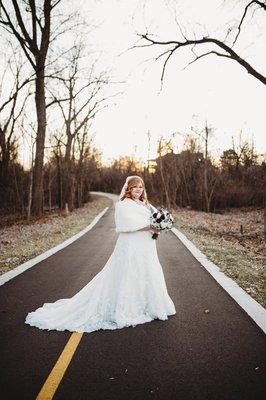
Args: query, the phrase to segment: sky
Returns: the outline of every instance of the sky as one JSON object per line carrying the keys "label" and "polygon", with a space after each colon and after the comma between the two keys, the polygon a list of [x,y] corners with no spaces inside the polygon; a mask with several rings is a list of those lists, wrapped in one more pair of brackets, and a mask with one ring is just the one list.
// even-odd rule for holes
{"label": "sky", "polygon": [[[106,89],[105,96],[110,96],[108,107],[99,112],[93,122],[91,130],[96,145],[102,152],[103,162],[108,164],[113,158],[120,156],[133,156],[145,161],[148,156],[147,132],[151,133],[151,143],[150,158],[156,157],[157,140],[161,137],[168,139],[175,132],[175,151],[183,150],[184,136],[193,129],[200,133],[204,128],[206,121],[212,129],[209,144],[212,155],[218,159],[222,151],[232,146],[232,136],[237,146],[240,137],[253,143],[257,152],[261,154],[266,153],[266,93],[265,86],[247,72],[237,62],[212,55],[205,57],[189,66],[194,57],[189,47],[178,50],[170,59],[166,69],[162,88],[160,79],[164,59],[154,60],[164,50],[158,47],[132,48],[141,44],[138,34],[148,33],[158,40],[182,40],[176,19],[188,38],[199,38],[208,35],[224,41],[229,28],[237,26],[248,0],[86,0],[63,0],[60,4],[61,12],[66,13],[78,11],[90,27],[88,35],[81,31],[87,51],[97,58],[97,68],[99,72],[108,71],[111,82]],[[265,11],[253,9],[248,12],[239,38],[234,49],[256,69],[266,75],[265,45],[266,41]],[[22,163],[30,164],[29,138],[23,137],[22,148]],[[70,36],[66,35],[59,38],[58,47],[67,48],[70,44]],[[206,44],[194,49],[198,55],[215,48]],[[36,120],[35,107],[29,102],[28,117]],[[52,132],[53,128],[52,120],[58,120],[57,116],[48,117],[48,131]],[[235,34],[233,29],[228,38]]]}
{"label": "sky", "polygon": [[[160,136],[167,138],[174,132],[178,132],[176,144],[178,150],[182,148],[184,134],[190,132],[192,126],[200,130],[204,128],[205,120],[213,128],[210,143],[210,147],[215,157],[232,144],[232,135],[238,143],[240,132],[243,140],[253,141],[256,149],[259,153],[265,152],[266,102],[266,93],[264,85],[250,75],[236,62],[220,57],[208,56],[185,68],[192,59],[192,52],[188,49],[183,49],[174,55],[168,64],[162,90],[160,79],[163,61],[153,60],[162,50],[158,48],[129,48],[139,44],[137,33],[149,33],[162,40],[180,39],[180,34],[175,19],[185,28],[189,37],[199,37],[207,33],[211,36],[223,39],[229,26],[238,22],[247,1],[207,0],[197,2],[190,0],[170,1],[109,0],[80,2],[80,10],[85,19],[94,23],[97,27],[90,35],[88,46],[101,55],[99,67],[110,69],[113,82],[124,82],[110,86],[109,93],[123,92],[112,100],[108,108],[97,115],[92,128],[96,143],[102,150],[105,162],[119,155],[134,155],[145,160],[147,156],[147,131],[151,132],[152,142],[151,157],[156,155],[156,142]],[[261,72],[266,73],[265,47],[266,27],[263,11],[249,12],[235,50]],[[197,50],[198,54],[211,48],[203,46]]]}

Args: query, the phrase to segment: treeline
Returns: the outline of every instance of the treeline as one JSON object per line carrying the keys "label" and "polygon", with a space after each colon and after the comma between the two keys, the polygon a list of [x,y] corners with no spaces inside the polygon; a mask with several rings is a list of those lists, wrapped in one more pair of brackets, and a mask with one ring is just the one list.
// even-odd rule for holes
{"label": "treeline", "polygon": [[[93,148],[91,141],[87,142],[87,135],[83,135],[83,142],[79,144],[78,149],[70,159],[67,156],[66,150],[62,144],[54,148],[48,160],[43,167],[43,186],[42,207],[44,211],[50,211],[56,208],[63,210],[67,209],[72,210],[79,207],[88,201],[92,184],[98,179],[100,166],[100,153],[94,146]],[[3,158],[0,150],[0,211],[2,215],[7,213],[19,214],[29,219],[31,215],[30,213],[32,194],[33,176],[33,169],[25,170],[21,164],[17,161],[17,153],[12,154],[11,158],[7,166],[3,164]]]}
{"label": "treeline", "polygon": [[183,207],[188,207],[209,212],[234,207],[242,207],[255,206],[262,207],[265,201],[265,186],[266,164],[255,152],[253,148],[246,141],[239,149],[233,148],[223,151],[218,160],[213,160],[210,156],[206,158],[203,151],[199,151],[195,140],[190,136],[186,147],[178,153],[174,153],[171,142],[161,139],[158,143],[157,157],[149,162],[149,166],[141,168],[135,164],[131,158],[116,160],[109,168],[101,168],[98,179],[92,187],[97,190],[119,193],[122,185],[127,175],[139,174],[144,178],[149,197],[158,204],[171,208],[178,206]]}
{"label": "treeline", "polygon": [[[54,209],[66,210],[66,206],[70,211],[81,206],[89,200],[91,190],[119,193],[127,176],[136,174],[142,176],[145,182],[149,198],[156,203],[171,208],[178,206],[183,207],[188,207],[209,212],[235,207],[263,206],[265,199],[265,181],[266,163],[258,155],[250,144],[246,142],[236,148],[232,147],[222,153],[218,159],[214,160],[208,150],[208,141],[201,149],[195,136],[187,135],[184,146],[179,152],[175,150],[172,140],[158,139],[157,156],[144,163],[127,156],[115,159],[109,166],[103,165],[100,153],[84,130],[83,135],[79,136],[77,141],[72,144],[70,155],[68,156],[67,145],[60,142],[53,148],[48,159],[43,168],[43,209],[50,211]],[[26,170],[18,163],[16,146],[12,147],[8,167],[3,161],[3,154],[0,150],[0,200],[2,213],[18,213],[25,217],[30,217],[29,210],[31,206],[32,188],[32,170]]]}

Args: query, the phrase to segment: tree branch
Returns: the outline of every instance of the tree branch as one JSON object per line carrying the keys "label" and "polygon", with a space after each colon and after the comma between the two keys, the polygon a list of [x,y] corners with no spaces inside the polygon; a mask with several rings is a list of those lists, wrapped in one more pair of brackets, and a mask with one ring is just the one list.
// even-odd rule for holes
{"label": "tree branch", "polygon": [[31,9],[32,25],[33,41],[33,42],[37,44],[37,18],[36,9],[35,0],[29,0],[29,4]]}
{"label": "tree branch", "polygon": [[15,92],[11,95],[10,96],[0,107],[0,112],[2,112],[5,107],[15,98],[20,90],[26,85],[31,82],[35,81],[35,78],[31,78],[26,79],[21,85],[17,87]]}
{"label": "tree branch", "polygon": [[[266,86],[266,77],[253,68],[249,63],[242,58],[231,48],[223,42],[217,39],[208,37],[204,37],[200,39],[187,40],[183,42],[177,41],[157,41],[152,39],[146,34],[142,34],[141,37],[148,42],[153,45],[158,45],[163,46],[174,45],[174,47],[168,50],[169,54],[166,59],[164,63],[163,68],[161,79],[162,80],[164,76],[166,66],[172,54],[179,48],[194,45],[198,45],[208,43],[214,44],[226,52],[227,54],[216,53],[214,50],[212,53],[225,57],[229,58],[235,61],[245,68],[248,73],[252,75]],[[202,56],[196,57],[198,58],[204,57]],[[204,55],[210,54],[209,52]],[[168,53],[166,51],[164,54]]]}
{"label": "tree branch", "polygon": [[197,61],[199,59],[208,55],[213,54],[217,55],[218,56],[229,58],[232,58],[229,55],[216,52],[217,51],[211,51],[206,53],[205,53],[198,56],[196,56],[196,58],[187,64],[184,68],[184,69],[188,67],[190,65]]}
{"label": "tree branch", "polygon": [[2,20],[1,18],[0,23],[1,24],[5,25],[3,26],[8,26],[19,42],[21,46],[23,51],[33,68],[35,71],[36,67],[35,64],[30,55],[28,52],[29,49],[31,51],[30,47],[27,46],[27,42],[19,33],[16,29],[12,22],[6,9],[4,5],[2,0],[0,0],[0,6],[4,12],[7,21]]}
{"label": "tree branch", "polygon": [[60,103],[63,102],[68,101],[71,99],[69,98],[59,99],[55,98],[55,99],[51,101],[51,102],[46,105],[46,108],[48,108],[54,104]]}
{"label": "tree branch", "polygon": [[40,53],[45,60],[48,49],[50,37],[51,14],[51,8],[52,10],[51,4],[51,0],[45,0],[44,3],[44,24],[41,41],[40,48]]}
{"label": "tree branch", "polygon": [[246,6],[240,22],[238,26],[238,32],[233,42],[233,47],[236,42],[239,36],[241,31],[241,27],[246,16],[247,12],[249,8],[250,7],[254,4],[260,5],[258,6],[266,11],[266,5],[265,1],[264,3],[260,1],[256,0],[251,0]]}
{"label": "tree branch", "polygon": [[27,42],[32,53],[35,54],[37,49],[36,50],[36,45],[30,36],[24,24],[21,14],[20,9],[18,5],[17,0],[13,0],[13,6],[15,10],[16,15],[19,26],[24,37],[26,42]]}

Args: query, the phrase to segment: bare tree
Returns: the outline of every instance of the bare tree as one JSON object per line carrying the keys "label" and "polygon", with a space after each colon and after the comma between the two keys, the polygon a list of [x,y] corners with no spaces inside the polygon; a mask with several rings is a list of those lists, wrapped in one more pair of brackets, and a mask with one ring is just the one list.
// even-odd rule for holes
{"label": "bare tree", "polygon": [[36,215],[42,214],[42,204],[43,196],[42,192],[43,184],[43,171],[44,147],[46,131],[46,115],[45,92],[45,73],[47,54],[51,40],[51,20],[53,9],[59,4],[61,0],[43,0],[42,7],[37,6],[35,0],[28,0],[27,2],[14,0],[12,1],[13,9],[13,14],[7,1],[0,0],[0,25],[16,38],[20,45],[23,52],[33,69],[35,74],[35,99],[37,118],[37,129],[36,148],[33,178],[33,210]]}
{"label": "bare tree", "polygon": [[153,172],[154,168],[154,167],[151,166],[150,151],[151,153],[151,138],[152,136],[150,131],[149,129],[146,135],[147,137],[147,166],[144,171],[144,175],[146,183],[147,182],[149,182],[151,188],[151,192],[154,193],[155,189],[154,187],[154,183],[151,174],[151,169]]}
{"label": "bare tree", "polygon": [[31,137],[31,165],[29,177],[29,181],[28,198],[27,217],[27,221],[29,224],[31,216],[32,201],[32,197],[33,179],[33,173],[34,161],[33,163],[34,157],[34,139],[35,138]]}
{"label": "bare tree", "polygon": [[168,183],[169,179],[167,179],[169,176],[166,172],[164,168],[162,157],[163,155],[164,148],[167,147],[167,143],[164,143],[163,137],[160,137],[159,141],[158,139],[158,144],[157,151],[159,158],[159,169],[162,183],[165,195],[166,201],[166,206],[169,211],[171,208],[170,198],[169,193],[169,188]]}
{"label": "bare tree", "polygon": [[62,137],[55,134],[54,137],[56,144],[54,147],[53,152],[56,161],[57,177],[57,203],[59,207],[59,209],[62,209],[63,205],[63,169],[62,164],[63,154],[63,150],[62,150],[65,145],[62,141]]}
{"label": "bare tree", "polygon": [[[65,136],[66,140],[65,146],[64,167],[64,182],[65,196],[63,196],[63,207],[68,203],[69,210],[74,209],[74,196],[75,174],[73,170],[73,166],[75,162],[75,144],[78,139],[80,144],[84,141],[88,132],[84,131],[88,124],[100,110],[107,106],[102,103],[106,100],[102,93],[102,89],[104,85],[108,84],[108,80],[105,73],[101,73],[97,76],[95,72],[95,65],[93,64],[89,70],[82,67],[82,56],[83,46],[79,45],[74,48],[70,58],[67,61],[68,68],[64,72],[62,76],[54,76],[61,84],[58,96],[52,90],[51,94],[51,101],[46,105],[49,107],[55,104],[59,106],[64,123]],[[82,135],[83,138],[80,143],[79,135]]]}
{"label": "bare tree", "polygon": [[14,136],[15,127],[24,109],[26,102],[31,94],[30,91],[24,93],[24,100],[19,101],[19,95],[23,88],[25,88],[28,83],[32,81],[32,76],[22,82],[21,76],[22,72],[22,64],[15,64],[14,70],[10,59],[8,60],[6,69],[1,80],[0,91],[3,92],[3,82],[5,78],[7,70],[12,77],[13,83],[9,96],[0,106],[0,148],[1,168],[0,172],[2,181],[7,179],[10,160],[12,151],[14,151],[16,144],[16,139]]}
{"label": "bare tree", "polygon": [[[80,207],[83,201],[84,185],[85,181],[84,176],[84,171],[86,166],[86,162],[91,155],[92,149],[93,137],[88,135],[89,130],[90,132],[90,127],[87,121],[83,127],[81,134],[77,136],[78,152],[79,153],[78,158],[77,171],[76,175],[77,187],[77,206]],[[89,178],[93,178],[88,176],[90,174],[87,174],[87,182]]]}
{"label": "bare tree", "polygon": [[204,140],[204,157],[203,180],[203,190],[205,202],[205,208],[207,212],[210,212],[211,208],[211,203],[213,196],[215,187],[217,183],[218,179],[218,174],[215,175],[213,180],[212,178],[209,174],[210,165],[211,165],[209,157],[209,138],[211,130],[211,129],[208,125],[207,121],[206,120],[203,132],[203,134],[197,131],[192,128],[193,131],[200,137]]}

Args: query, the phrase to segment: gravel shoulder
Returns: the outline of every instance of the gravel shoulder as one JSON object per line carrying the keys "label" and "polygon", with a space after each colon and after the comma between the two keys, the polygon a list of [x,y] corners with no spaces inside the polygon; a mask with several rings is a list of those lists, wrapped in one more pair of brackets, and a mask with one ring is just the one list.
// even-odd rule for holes
{"label": "gravel shoulder", "polygon": [[214,214],[184,209],[178,209],[174,212],[175,220],[175,226],[183,233],[212,261],[228,276],[235,280],[240,286],[258,302],[266,308],[265,279],[265,242],[263,236],[263,210],[259,209],[241,209],[229,211],[224,214]]}
{"label": "gravel shoulder", "polygon": [[31,259],[53,247],[77,233],[90,224],[94,217],[105,208],[112,205],[112,201],[104,196],[92,195],[91,200],[82,207],[73,211],[66,216],[61,215],[58,211],[43,217],[28,224],[22,221],[0,229],[0,275]]}

